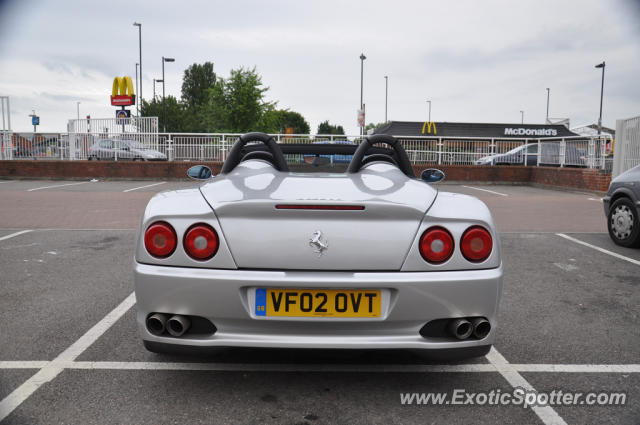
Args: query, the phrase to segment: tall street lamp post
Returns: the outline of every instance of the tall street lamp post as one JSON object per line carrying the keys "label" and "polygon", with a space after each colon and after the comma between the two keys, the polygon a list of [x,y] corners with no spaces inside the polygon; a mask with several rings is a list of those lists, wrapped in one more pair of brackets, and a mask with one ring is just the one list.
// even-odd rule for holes
{"label": "tall street lamp post", "polygon": [[137,114],[139,117],[140,113],[140,103],[139,92],[138,77],[138,73],[139,63],[136,63],[136,92],[138,93],[138,97],[136,100],[136,106]]}
{"label": "tall street lamp post", "polygon": [[164,66],[165,62],[173,62],[176,60],[173,58],[165,58],[163,55],[162,60],[162,73],[163,79],[162,77],[163,97],[162,105],[163,107],[163,132],[166,133],[166,117],[165,96],[165,75]]}
{"label": "tall street lamp post", "polygon": [[603,94],[604,81],[605,65],[605,61],[603,61],[603,62],[595,66],[595,68],[601,68],[602,70],[601,94],[600,99],[600,110],[598,122],[598,136],[602,135],[601,134],[602,126],[602,116]]}
{"label": "tall street lamp post", "polygon": [[76,126],[78,126],[80,118],[79,111],[79,106],[81,102],[80,101],[76,101],[77,111],[77,121]]}
{"label": "tall street lamp post", "polygon": [[155,103],[156,95],[156,91],[155,84],[163,82],[163,79],[153,79],[153,98]]}
{"label": "tall street lamp post", "polygon": [[431,120],[431,100],[427,100],[428,106],[428,121],[430,124]]}
{"label": "tall street lamp post", "polygon": [[139,37],[139,65],[140,79],[138,96],[139,98],[138,105],[141,101],[143,97],[142,94],[142,63],[141,42],[141,28],[142,24],[134,21],[133,25],[138,27]]}
{"label": "tall street lamp post", "polygon": [[388,76],[383,77],[385,78],[385,123],[388,122],[387,112],[388,110]]}
{"label": "tall street lamp post", "polygon": [[[361,83],[360,104],[360,109],[364,115],[363,94],[363,64],[366,57],[362,52],[359,58],[360,58],[361,62]],[[365,118],[363,120],[360,132],[361,136],[364,135]]]}
{"label": "tall street lamp post", "polygon": [[522,110],[520,110],[521,116],[521,124],[525,123],[524,122],[524,111]]}
{"label": "tall street lamp post", "polygon": [[550,92],[550,88],[546,88],[547,94],[547,99],[546,116],[546,123],[549,124],[549,104]]}

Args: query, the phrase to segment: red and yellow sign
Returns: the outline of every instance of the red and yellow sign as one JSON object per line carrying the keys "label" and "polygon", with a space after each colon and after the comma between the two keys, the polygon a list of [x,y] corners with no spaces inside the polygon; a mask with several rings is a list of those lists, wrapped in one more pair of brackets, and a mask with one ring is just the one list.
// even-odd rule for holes
{"label": "red and yellow sign", "polygon": [[133,80],[128,76],[123,77],[115,77],[113,82],[111,100],[111,104],[114,106],[127,106],[135,104],[135,98]]}

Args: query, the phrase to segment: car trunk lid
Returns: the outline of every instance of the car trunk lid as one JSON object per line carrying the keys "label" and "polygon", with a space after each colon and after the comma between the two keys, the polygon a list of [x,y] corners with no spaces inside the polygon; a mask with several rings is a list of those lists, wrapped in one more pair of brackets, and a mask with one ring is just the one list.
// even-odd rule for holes
{"label": "car trunk lid", "polygon": [[409,179],[393,167],[383,173],[365,171],[355,174],[302,174],[277,172],[270,169],[236,170],[227,176],[219,176],[201,188],[202,194],[215,211],[221,225],[224,237],[239,268],[254,269],[303,270],[399,270],[413,241],[424,214],[435,199],[437,192],[427,184],[415,179]]}

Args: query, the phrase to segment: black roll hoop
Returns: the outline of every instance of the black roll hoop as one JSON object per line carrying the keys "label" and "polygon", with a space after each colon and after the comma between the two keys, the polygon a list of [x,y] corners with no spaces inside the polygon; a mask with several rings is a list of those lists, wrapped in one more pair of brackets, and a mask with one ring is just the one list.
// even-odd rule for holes
{"label": "black roll hoop", "polygon": [[378,134],[365,137],[358,147],[349,165],[347,172],[350,173],[357,173],[363,165],[362,162],[367,153],[375,144],[382,143],[389,145],[394,151],[396,158],[395,158],[401,171],[410,178],[415,178],[415,174],[406,152],[400,142],[392,136],[383,134]]}
{"label": "black roll hoop", "polygon": [[236,142],[232,147],[225,161],[221,170],[221,174],[228,174],[240,163],[244,155],[242,151],[247,143],[252,142],[262,142],[267,148],[272,155],[275,168],[280,171],[289,171],[288,165],[280,147],[272,136],[261,132],[251,132],[240,136]]}

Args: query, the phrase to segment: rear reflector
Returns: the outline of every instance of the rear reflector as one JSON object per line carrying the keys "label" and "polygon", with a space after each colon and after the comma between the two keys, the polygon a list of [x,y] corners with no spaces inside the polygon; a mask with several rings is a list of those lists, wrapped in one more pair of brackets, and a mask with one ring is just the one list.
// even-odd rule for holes
{"label": "rear reflector", "polygon": [[197,260],[207,260],[213,257],[217,252],[219,245],[219,239],[215,230],[211,226],[201,223],[193,226],[186,232],[184,239],[184,246],[185,250],[189,256]]}
{"label": "rear reflector", "polygon": [[466,230],[461,239],[461,251],[463,255],[468,261],[475,262],[482,262],[488,258],[492,251],[492,238],[489,232],[485,228],[478,226],[473,226]]}
{"label": "rear reflector", "polygon": [[419,249],[422,256],[426,261],[435,264],[443,263],[450,258],[454,250],[454,242],[450,233],[444,227],[431,227],[424,232],[420,239]]}
{"label": "rear reflector", "polygon": [[366,207],[359,205],[308,205],[286,204],[278,204],[275,209],[283,209],[306,210],[364,210]]}
{"label": "rear reflector", "polygon": [[145,248],[152,256],[159,258],[164,258],[170,256],[174,251],[176,247],[176,235],[175,231],[171,225],[165,222],[156,222],[147,228],[144,238]]}

